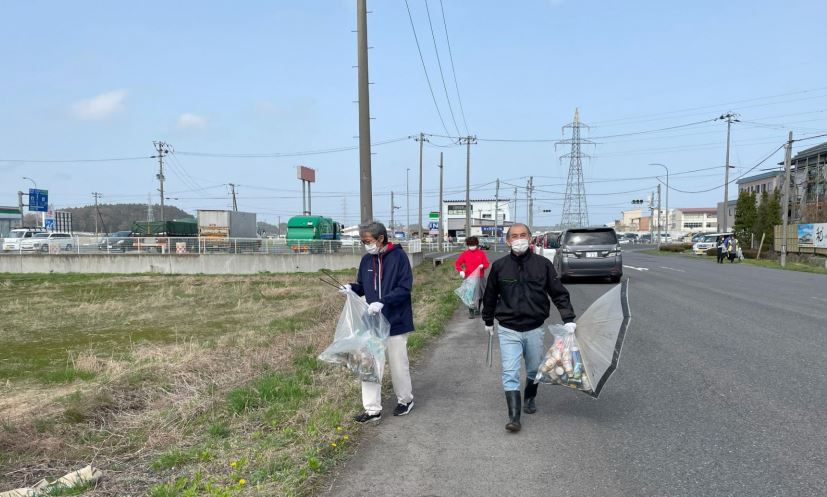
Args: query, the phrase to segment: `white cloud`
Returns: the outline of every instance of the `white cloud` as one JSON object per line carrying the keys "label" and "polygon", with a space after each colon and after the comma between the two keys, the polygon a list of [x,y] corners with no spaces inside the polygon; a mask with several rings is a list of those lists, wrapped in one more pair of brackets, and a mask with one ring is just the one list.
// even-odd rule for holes
{"label": "white cloud", "polygon": [[87,99],[80,100],[72,104],[72,112],[76,118],[84,120],[103,120],[124,109],[124,100],[127,94],[126,90],[121,89],[107,92],[101,94]]}
{"label": "white cloud", "polygon": [[178,127],[181,129],[195,129],[202,128],[206,127],[207,123],[207,118],[191,113],[183,113],[178,119]]}

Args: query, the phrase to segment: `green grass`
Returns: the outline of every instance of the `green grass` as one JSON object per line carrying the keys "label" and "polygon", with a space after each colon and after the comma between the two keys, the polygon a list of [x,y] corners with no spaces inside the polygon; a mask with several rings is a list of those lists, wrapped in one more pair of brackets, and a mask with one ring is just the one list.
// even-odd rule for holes
{"label": "green grass", "polygon": [[95,483],[91,482],[81,482],[71,486],[55,485],[47,488],[47,489],[42,495],[53,497],[72,496],[81,495],[95,486]]}
{"label": "green grass", "polygon": [[[827,274],[827,268],[823,266],[818,266],[797,262],[787,262],[786,267],[781,267],[779,260],[765,259],[752,259],[746,258],[739,263],[774,269],[823,274]],[[641,252],[652,255],[679,256],[690,256],[702,260],[706,260],[710,262],[715,262],[714,257],[708,256],[696,256],[690,252],[676,253],[654,250],[646,250]]]}
{"label": "green grass", "polygon": [[208,448],[201,449],[195,448],[185,449],[181,449],[174,447],[156,457],[152,462],[150,468],[156,471],[164,470],[182,466],[196,461],[205,462],[211,461],[214,457],[212,452]]}
{"label": "green grass", "polygon": [[758,260],[752,259],[746,259],[742,262],[750,265],[769,268],[812,273],[823,274],[827,274],[827,269],[823,266],[815,266],[808,264],[793,262],[787,262],[786,268],[782,268],[779,261],[762,259]]}
{"label": "green grass", "polygon": [[[335,291],[320,284],[317,275],[178,276],[68,275],[0,275],[0,299],[10,303],[3,318],[16,326],[0,330],[0,340],[8,350],[0,350],[0,380],[27,385],[34,380],[43,389],[75,390],[55,401],[56,411],[32,418],[28,429],[17,423],[2,422],[0,435],[19,437],[26,448],[26,437],[44,438],[62,449],[49,456],[69,460],[116,460],[127,454],[142,453],[142,462],[123,468],[122,481],[150,481],[162,474],[166,480],[137,493],[158,497],[261,495],[307,496],[315,493],[323,477],[349,454],[360,429],[350,418],[360,408],[359,381],[341,369],[318,363],[317,354],[331,339],[340,307]],[[435,269],[425,263],[415,269],[413,301],[416,330],[408,340],[413,355],[440,333],[459,305],[453,290],[460,284],[449,264]],[[168,349],[158,347],[177,343],[232,363],[237,357],[257,357],[256,346],[278,354],[279,361],[263,359],[243,381],[226,380],[235,371],[230,363],[224,378],[186,384],[185,392],[202,389],[170,404],[164,395],[182,384],[166,372],[172,357],[140,354],[148,346],[157,353]],[[0,487],[9,460],[18,467],[39,462],[39,453],[14,452],[0,458]],[[90,356],[119,364],[125,369],[116,375],[90,361]],[[114,495],[135,494],[135,489],[118,487],[114,480],[103,485],[115,485]],[[117,419],[124,412],[130,430],[120,431]],[[46,306],[57,320],[29,310]],[[354,277],[353,271],[341,271],[338,277],[345,282]],[[198,407],[193,411],[177,408],[190,402]]]}

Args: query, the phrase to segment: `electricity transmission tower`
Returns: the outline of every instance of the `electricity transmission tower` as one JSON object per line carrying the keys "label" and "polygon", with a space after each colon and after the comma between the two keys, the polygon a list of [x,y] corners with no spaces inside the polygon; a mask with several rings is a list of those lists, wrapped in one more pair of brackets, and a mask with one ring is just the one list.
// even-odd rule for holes
{"label": "electricity transmission tower", "polygon": [[579,120],[579,109],[576,109],[573,122],[563,126],[563,134],[569,127],[573,137],[559,141],[554,145],[571,145],[570,153],[562,155],[559,159],[569,159],[569,165],[568,176],[561,221],[561,229],[576,227],[584,227],[589,225],[587,204],[582,167],[582,159],[591,157],[581,151],[582,145],[594,145],[593,141],[581,139],[581,128],[589,128]]}

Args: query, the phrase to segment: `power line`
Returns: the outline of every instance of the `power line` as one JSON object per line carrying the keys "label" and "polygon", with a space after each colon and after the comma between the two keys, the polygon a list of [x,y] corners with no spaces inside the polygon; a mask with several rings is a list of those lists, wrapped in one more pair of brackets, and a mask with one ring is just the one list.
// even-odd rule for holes
{"label": "power line", "polygon": [[440,59],[439,53],[429,9],[428,0],[424,0],[428,22],[434,46],[438,67],[446,99],[453,124],[458,135],[461,134],[457,124],[446,85]]}
{"label": "power line", "polygon": [[140,156],[138,157],[101,158],[99,159],[73,159],[51,160],[27,159],[0,159],[0,162],[31,163],[85,163],[106,162],[127,161],[151,159],[155,157],[151,156]]}
{"label": "power line", "polygon": [[[359,146],[348,146],[346,147],[338,147],[326,149],[309,150],[309,151],[261,153],[217,153],[199,152],[177,151],[178,154],[183,155],[217,158],[267,158],[290,157],[308,156],[359,150]],[[406,136],[372,143],[372,147],[390,144],[408,140],[413,136]]]}
{"label": "power line", "polygon": [[448,48],[453,78],[454,80],[457,97],[464,126],[467,135],[471,135],[468,129],[467,121],[465,117],[464,110],[458,85],[456,74],[448,32],[446,20],[444,11],[443,0],[440,0],[440,5],[446,39],[446,43]]}
{"label": "power line", "polygon": [[432,96],[433,102],[441,123],[446,133],[450,135],[436,100],[424,59],[418,39],[409,5],[408,0],[404,0],[409,18],[412,30],[421,62],[431,96]]}
{"label": "power line", "polygon": [[[728,184],[735,182],[748,174],[754,170],[772,157],[776,153],[783,148],[785,144],[782,144],[776,148],[768,155],[763,159],[746,171],[740,175],[728,181]],[[701,193],[705,193],[713,191],[718,189],[724,187],[724,184],[721,184],[714,187],[708,189],[696,191],[687,191],[678,189],[671,186],[668,189],[682,193],[692,194]]]}

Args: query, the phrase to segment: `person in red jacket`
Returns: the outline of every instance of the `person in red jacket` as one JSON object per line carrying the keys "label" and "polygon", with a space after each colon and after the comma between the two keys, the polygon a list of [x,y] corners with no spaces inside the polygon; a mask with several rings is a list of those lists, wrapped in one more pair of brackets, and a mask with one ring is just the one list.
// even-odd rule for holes
{"label": "person in red jacket", "polygon": [[[490,265],[487,257],[484,251],[479,248],[479,239],[475,236],[469,236],[465,241],[467,249],[460,254],[455,263],[455,268],[463,279],[472,274],[478,268],[484,285],[484,279],[485,271]],[[476,308],[472,307],[469,308],[469,320],[480,315],[481,301]]]}

